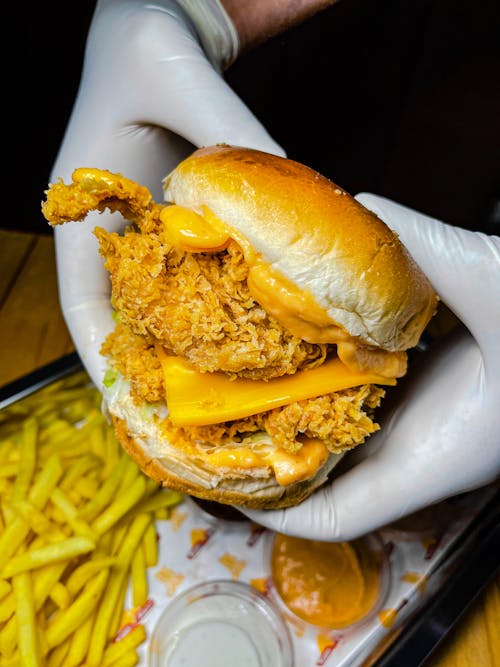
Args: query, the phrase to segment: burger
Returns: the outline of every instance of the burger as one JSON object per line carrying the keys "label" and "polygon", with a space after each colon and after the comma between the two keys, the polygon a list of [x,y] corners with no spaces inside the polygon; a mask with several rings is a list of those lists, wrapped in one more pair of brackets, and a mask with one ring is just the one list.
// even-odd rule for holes
{"label": "burger", "polygon": [[95,228],[109,278],[116,326],[100,348],[109,368],[104,379],[103,397],[120,442],[147,475],[163,485],[201,499],[250,508],[281,508],[299,504],[323,483],[344,453],[362,443],[379,428],[375,416],[387,387],[407,372],[407,350],[415,346],[438,305],[434,290],[396,234],[344,190],[314,170],[295,161],[244,147],[217,145],[196,150],[163,179],[165,203],[156,203],[148,189],[118,174],[92,168],[75,169],[70,185],[59,181],[50,185],[41,208],[50,225],[84,220],[90,210],[120,212],[129,222],[122,235]]}

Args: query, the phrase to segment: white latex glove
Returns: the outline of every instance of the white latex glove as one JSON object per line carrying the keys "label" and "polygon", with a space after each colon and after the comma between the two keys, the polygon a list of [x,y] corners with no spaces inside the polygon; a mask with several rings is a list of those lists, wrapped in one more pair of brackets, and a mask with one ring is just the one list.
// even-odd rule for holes
{"label": "white latex glove", "polygon": [[423,367],[416,372],[410,365],[409,376],[399,382],[401,394],[395,407],[381,425],[381,430],[347,456],[354,457],[350,469],[297,507],[279,511],[242,511],[256,522],[285,534],[326,541],[350,540],[445,498],[480,487],[496,479],[500,473],[500,238],[458,229],[375,195],[361,194],[356,198],[381,218],[396,232],[430,280],[441,299],[466,326],[427,354]]}
{"label": "white latex glove", "polygon": [[[70,183],[72,171],[78,167],[94,167],[117,172],[148,187],[157,201],[162,201],[161,180],[176,164],[196,147],[223,142],[256,148],[283,155],[283,151],[225,82],[219,71],[236,56],[238,48],[237,36],[233,26],[218,0],[163,0],[159,2],[141,2],[134,0],[101,0],[96,7],[87,41],[83,71],[78,94],[62,145],[50,176],[51,183],[60,178]],[[56,251],[60,302],[67,325],[82,361],[97,387],[101,389],[106,362],[99,353],[101,343],[114,326],[111,316],[109,277],[103,266],[93,231],[96,224],[114,232],[123,227],[124,221],[119,215],[91,213],[83,223],[68,223],[55,228]]]}

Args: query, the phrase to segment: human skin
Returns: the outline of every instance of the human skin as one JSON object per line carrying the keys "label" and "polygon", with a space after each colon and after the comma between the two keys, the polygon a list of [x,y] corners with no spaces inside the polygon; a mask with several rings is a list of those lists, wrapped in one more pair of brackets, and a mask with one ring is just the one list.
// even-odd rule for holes
{"label": "human skin", "polygon": [[336,0],[252,0],[252,2],[241,2],[241,0],[223,0],[223,4],[237,30],[240,42],[240,53],[245,53],[274,36],[287,30],[311,17],[315,14],[331,5],[335,4]]}

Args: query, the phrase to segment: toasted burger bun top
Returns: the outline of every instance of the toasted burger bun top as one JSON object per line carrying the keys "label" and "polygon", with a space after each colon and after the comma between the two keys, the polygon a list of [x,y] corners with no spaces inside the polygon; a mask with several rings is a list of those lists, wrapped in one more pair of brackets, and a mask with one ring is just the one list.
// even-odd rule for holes
{"label": "toasted burger bun top", "polygon": [[218,145],[197,150],[174,169],[164,180],[165,200],[195,211],[220,225],[241,245],[250,266],[249,285],[257,300],[285,326],[309,342],[334,343],[352,340],[391,351],[402,351],[416,345],[423,330],[435,311],[437,298],[431,285],[398,238],[376,215],[365,208],[340,187],[310,168],[289,159],[246,148]]}

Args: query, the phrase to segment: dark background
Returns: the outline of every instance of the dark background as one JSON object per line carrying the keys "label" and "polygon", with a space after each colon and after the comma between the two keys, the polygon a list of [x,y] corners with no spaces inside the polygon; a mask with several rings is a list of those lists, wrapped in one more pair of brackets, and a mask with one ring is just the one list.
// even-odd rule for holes
{"label": "dark background", "polygon": [[[373,191],[464,228],[500,233],[500,4],[497,0],[422,0],[416,4],[392,0],[342,0],[337,4],[239,59],[225,74],[227,80],[292,157],[320,171],[350,192]],[[78,87],[86,36],[95,2],[53,2],[8,9],[4,25],[13,27],[16,47],[4,61],[4,107],[8,113],[4,126],[7,181],[1,227],[52,233],[40,212],[40,204]]]}

